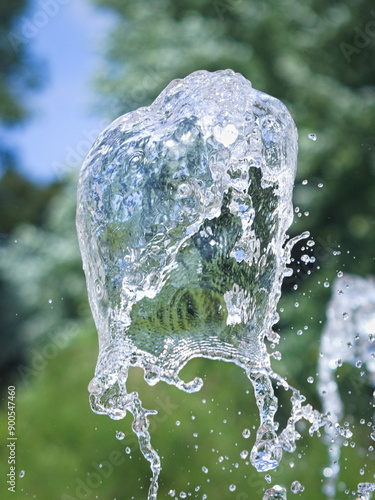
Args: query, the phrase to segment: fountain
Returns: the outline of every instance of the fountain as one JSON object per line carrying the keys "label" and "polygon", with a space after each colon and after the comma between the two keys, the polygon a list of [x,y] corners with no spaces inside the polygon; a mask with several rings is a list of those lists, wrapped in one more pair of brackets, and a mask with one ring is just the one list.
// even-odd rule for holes
{"label": "fountain", "polygon": [[[327,418],[307,404],[304,397],[272,369],[265,342],[278,343],[279,337],[271,328],[279,320],[276,311],[283,279],[290,271],[287,266],[293,244],[308,234],[289,240],[285,234],[293,219],[292,194],[297,158],[297,131],[289,112],[280,101],[252,88],[248,80],[230,70],[216,72],[198,71],[181,80],[172,81],[152,104],[118,118],[98,138],[82,166],[78,189],[77,227],[90,304],[99,336],[99,354],[94,378],[89,385],[91,407],[96,412],[121,420],[129,411],[133,416],[133,431],[137,435],[141,451],[150,464],[152,477],[147,500],[156,500],[161,461],[151,442],[148,416],[157,412],[145,409],[137,392],[127,392],[128,369],[140,367],[149,385],[163,381],[187,392],[199,391],[203,383],[199,377],[185,383],[178,374],[192,358],[201,357],[235,363],[243,369],[253,386],[260,419],[255,443],[250,455],[251,464],[259,471],[275,469],[280,463],[283,451],[294,452],[298,437],[296,423],[302,419],[309,421],[311,435],[328,422]],[[275,415],[278,403],[272,383],[291,391],[292,410],[285,429],[278,435]],[[276,485],[265,492],[264,499],[286,498],[285,488]]]}
{"label": "fountain", "polygon": [[[329,415],[331,424],[326,426],[326,431],[330,462],[328,475],[325,486],[325,493],[329,499],[334,500],[339,469],[341,448],[345,439],[352,437],[352,432],[348,426],[344,432],[338,433],[339,422],[344,416],[343,405],[335,375],[338,368],[345,362],[361,370],[366,366],[371,386],[375,389],[375,278],[367,278],[341,273],[332,285],[333,293],[327,311],[327,320],[321,338],[321,355],[319,359],[318,374],[318,388],[324,412]],[[375,483],[359,483],[358,490],[364,500],[371,498],[368,493],[375,491]],[[370,437],[375,440],[374,427]],[[361,371],[359,375],[364,376],[365,372]]]}

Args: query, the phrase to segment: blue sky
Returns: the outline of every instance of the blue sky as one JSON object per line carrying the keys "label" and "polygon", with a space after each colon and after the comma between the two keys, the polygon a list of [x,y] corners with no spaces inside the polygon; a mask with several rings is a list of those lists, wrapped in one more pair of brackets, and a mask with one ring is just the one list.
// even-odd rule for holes
{"label": "blue sky", "polygon": [[107,12],[95,9],[90,0],[33,0],[29,11],[21,17],[17,33],[21,34],[23,43],[30,44],[29,51],[46,65],[47,81],[43,89],[30,95],[27,104],[34,116],[26,123],[7,133],[7,140],[16,150],[21,163],[20,168],[21,172],[34,181],[43,183],[51,181],[61,176],[65,163],[80,165],[94,139],[107,123],[106,119],[93,112],[94,95],[92,82],[102,60],[104,39],[115,19]]}

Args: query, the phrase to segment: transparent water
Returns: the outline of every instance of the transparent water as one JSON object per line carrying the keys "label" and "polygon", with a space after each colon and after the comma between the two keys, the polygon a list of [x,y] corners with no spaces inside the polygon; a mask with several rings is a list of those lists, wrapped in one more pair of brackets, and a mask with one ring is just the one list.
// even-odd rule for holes
{"label": "transparent water", "polygon": [[[327,320],[322,334],[318,372],[318,388],[324,412],[330,415],[330,425],[326,426],[327,438],[330,462],[329,466],[330,472],[325,485],[325,493],[329,499],[335,499],[336,485],[338,476],[341,450],[344,441],[353,436],[349,426],[342,428],[339,423],[345,414],[336,378],[337,370],[345,362],[360,370],[360,375],[368,378],[371,385],[375,390],[375,279],[341,273],[332,286],[332,296],[327,308]],[[363,500],[371,498],[370,492],[375,491],[375,483],[359,483],[358,492]],[[369,443],[375,426],[369,421]]]}
{"label": "transparent water", "polygon": [[[133,431],[137,435],[141,451],[150,464],[152,475],[148,499],[156,500],[161,461],[151,443],[148,417],[157,412],[143,408],[138,392],[127,392],[128,370],[140,366],[149,385],[163,381],[187,392],[199,391],[203,383],[199,377],[185,382],[179,375],[181,370],[192,358],[201,357],[234,363],[243,368],[253,387],[260,420],[250,462],[259,472],[274,469],[279,465],[284,451],[294,452],[297,438],[296,424],[301,418],[310,423],[310,435],[327,423],[327,418],[305,403],[305,398],[272,370],[265,340],[278,344],[279,338],[272,328],[278,320],[276,309],[294,241],[287,238],[286,232],[293,219],[292,195],[297,155],[297,131],[289,112],[280,101],[254,89],[248,80],[230,70],[214,72],[200,71],[170,83],[153,104],[120,117],[100,135],[82,166],[78,189],[77,227],[90,303],[99,336],[99,355],[94,377],[89,386],[91,407],[96,412],[121,420],[129,411],[133,416]],[[278,405],[272,382],[290,391],[292,409],[286,428],[279,433],[275,415]],[[287,497],[284,487],[274,486],[265,492],[264,499]]]}

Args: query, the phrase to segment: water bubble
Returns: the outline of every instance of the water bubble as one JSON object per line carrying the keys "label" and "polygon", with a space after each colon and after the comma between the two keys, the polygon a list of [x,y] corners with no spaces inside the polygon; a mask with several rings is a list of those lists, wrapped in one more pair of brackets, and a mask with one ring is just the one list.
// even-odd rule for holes
{"label": "water bubble", "polygon": [[294,481],[291,485],[291,491],[296,494],[304,491],[304,486],[298,481]]}
{"label": "water bubble", "polygon": [[242,436],[246,439],[248,439],[250,437],[251,433],[251,431],[249,429],[245,428],[242,433]]}
{"label": "water bubble", "polygon": [[125,437],[125,433],[121,431],[116,431],[116,439],[121,440],[123,440]]}
{"label": "water bubble", "polygon": [[308,136],[309,139],[313,141],[316,141],[317,139],[317,137],[315,133],[310,133]]}

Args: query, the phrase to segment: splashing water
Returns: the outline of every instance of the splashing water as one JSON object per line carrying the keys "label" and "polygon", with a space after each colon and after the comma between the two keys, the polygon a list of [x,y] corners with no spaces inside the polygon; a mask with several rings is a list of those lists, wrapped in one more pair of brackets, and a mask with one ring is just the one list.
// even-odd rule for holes
{"label": "splashing water", "polygon": [[[343,416],[343,405],[338,388],[335,373],[338,367],[346,362],[360,369],[362,364],[366,366],[372,387],[375,388],[375,278],[365,279],[354,275],[342,274],[335,281],[333,285],[333,294],[327,308],[327,320],[321,338],[321,353],[318,370],[319,375],[318,388],[324,412],[330,415],[330,424],[325,427],[329,444],[329,453],[330,465],[324,490],[329,499],[335,499],[336,484],[339,472],[339,461],[343,439],[349,439],[353,436],[349,428],[344,429],[339,425],[339,421]],[[361,499],[367,499],[371,498],[369,491],[375,491],[375,483],[360,483],[357,488]]]}
{"label": "splashing water", "polygon": [[[287,241],[286,232],[293,219],[292,196],[297,154],[297,131],[290,114],[280,101],[254,89],[248,80],[230,70],[214,72],[198,71],[181,80],[172,81],[151,106],[126,114],[115,121],[100,135],[82,166],[78,190],[77,228],[91,307],[99,336],[99,354],[95,375],[89,386],[91,407],[94,411],[120,420],[129,411],[133,416],[133,430],[138,437],[141,451],[151,465],[152,477],[148,499],[156,499],[161,463],[150,441],[148,416],[157,412],[144,409],[138,394],[127,392],[126,385],[129,367],[141,367],[150,386],[162,380],[187,392],[199,391],[203,383],[199,378],[186,382],[180,379],[179,372],[191,358],[202,357],[235,363],[244,369],[253,386],[260,417],[255,443],[250,455],[252,465],[259,471],[274,469],[280,462],[283,450],[294,451],[298,434],[294,426],[302,418],[311,423],[312,435],[326,420],[309,405],[303,406],[304,398],[272,370],[264,339],[277,343],[279,339],[272,327],[278,320],[276,309],[292,246],[297,239]],[[278,405],[271,380],[291,391],[292,412],[286,427],[278,437],[274,418]]]}

